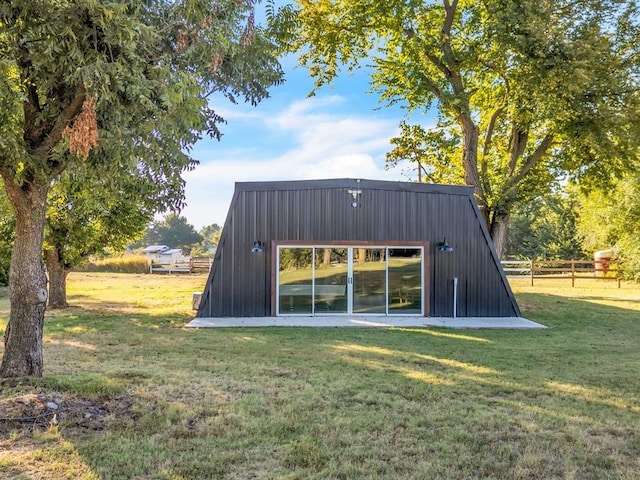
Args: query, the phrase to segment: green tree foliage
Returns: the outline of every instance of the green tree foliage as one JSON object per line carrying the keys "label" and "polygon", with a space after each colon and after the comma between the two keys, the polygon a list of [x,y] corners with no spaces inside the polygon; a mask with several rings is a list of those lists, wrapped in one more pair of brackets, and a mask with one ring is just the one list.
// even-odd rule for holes
{"label": "green tree foliage", "polygon": [[211,256],[211,249],[217,246],[219,242],[222,231],[222,228],[218,224],[214,223],[214,224],[205,226],[200,230],[199,234],[202,240],[199,245],[192,249],[191,254],[193,256]]}
{"label": "green tree foliage", "polygon": [[183,203],[181,173],[195,164],[185,151],[204,134],[219,136],[218,124],[224,120],[214,111],[212,101],[225,98],[232,102],[245,101],[255,104],[267,96],[269,87],[281,82],[282,73],[272,44],[254,22],[254,2],[230,0],[127,1],[9,0],[0,3],[0,174],[16,217],[15,240],[12,253],[10,281],[11,309],[0,376],[42,375],[42,333],[46,296],[46,279],[41,257],[47,197],[51,183],[66,169],[72,170],[81,164],[100,173],[115,192],[119,186],[116,172],[124,169],[168,189],[174,208]]}
{"label": "green tree foliage", "polygon": [[[300,63],[308,68],[318,89],[334,80],[344,68],[352,70],[371,64],[371,86],[385,104],[400,104],[418,112],[438,111],[438,124],[434,130],[403,127],[403,140],[394,140],[395,148],[389,158],[394,163],[404,156],[437,179],[460,175],[456,181],[472,185],[499,253],[502,249],[509,217],[514,207],[546,193],[558,175],[566,173],[585,182],[602,183],[608,176],[622,172],[637,151],[640,108],[638,102],[638,18],[634,1],[576,1],[504,0],[474,1],[319,0],[298,2],[273,13],[273,24],[286,51],[300,52]],[[441,146],[451,138],[456,141],[443,150]],[[450,154],[450,146],[457,146],[456,155]]]}
{"label": "green tree foliage", "polygon": [[292,248],[288,249],[282,249],[280,253],[280,270],[297,269],[310,268],[313,262],[312,253],[312,249],[308,248]]}
{"label": "green tree foliage", "polygon": [[576,231],[578,218],[579,203],[573,187],[566,190],[554,192],[517,206],[512,213],[504,254],[506,258],[547,259],[591,259],[592,255],[584,252]]}
{"label": "green tree foliage", "polygon": [[592,191],[582,196],[577,227],[578,235],[587,251],[592,255],[595,251],[609,249],[613,250],[623,277],[640,281],[640,172],[636,169],[608,187]]}
{"label": "green tree foliage", "polygon": [[411,169],[415,169],[416,175],[407,175],[411,178],[416,178],[419,183],[425,182],[447,184],[460,184],[465,176],[459,162],[454,161],[460,147],[459,138],[448,136],[444,129],[427,129],[419,125],[410,125],[402,120],[400,124],[400,135],[391,139],[391,144],[395,146],[386,156],[386,169],[393,168],[401,164],[409,163]]}
{"label": "green tree foliage", "polygon": [[144,236],[137,244],[145,246],[152,245],[166,245],[172,248],[180,248],[189,253],[193,247],[203,241],[203,237],[196,231],[193,225],[189,224],[186,218],[175,213],[170,213],[162,220],[153,222],[146,232]]}

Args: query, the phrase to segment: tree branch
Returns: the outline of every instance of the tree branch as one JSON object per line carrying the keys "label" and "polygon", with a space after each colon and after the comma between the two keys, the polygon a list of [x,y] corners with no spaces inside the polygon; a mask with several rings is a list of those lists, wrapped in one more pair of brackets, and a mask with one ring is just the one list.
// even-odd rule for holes
{"label": "tree branch", "polygon": [[528,131],[521,129],[514,123],[512,127],[510,147],[509,175],[513,174],[516,168],[518,159],[524,154],[528,140]]}
{"label": "tree branch", "polygon": [[449,68],[441,61],[439,57],[434,54],[427,48],[426,44],[421,37],[417,36],[415,30],[412,28],[405,28],[404,31],[408,38],[414,40],[420,44],[422,51],[429,61],[439,70],[447,77],[451,77],[451,72]]}
{"label": "tree branch", "polygon": [[547,134],[540,143],[536,149],[526,160],[517,174],[508,179],[505,190],[508,191],[516,187],[523,178],[542,160],[554,143],[554,139],[552,134]]}
{"label": "tree branch", "polygon": [[[504,110],[504,107],[499,107],[492,114],[488,125],[483,148],[483,157],[488,155],[490,148],[492,140],[493,134],[497,120]],[[483,172],[486,172],[486,168],[483,168]]]}
{"label": "tree branch", "polygon": [[453,88],[454,94],[462,94],[464,90],[458,67],[458,63],[453,52],[453,49],[451,45],[451,31],[455,17],[458,1],[454,0],[450,3],[448,0],[444,0],[445,18],[441,31],[442,48],[446,62],[446,68],[448,72],[447,76]]}
{"label": "tree branch", "polygon": [[86,89],[82,83],[78,83],[75,88],[74,95],[69,103],[57,118],[53,126],[44,140],[37,146],[36,151],[39,155],[47,157],[58,142],[61,140],[63,131],[70,121],[78,115],[82,110],[82,106],[86,96]]}
{"label": "tree branch", "polygon": [[26,86],[27,99],[23,102],[24,128],[23,139],[31,146],[36,145],[42,132],[43,127],[38,125],[37,120],[41,110],[37,88],[30,79],[30,71],[33,65],[29,56],[29,52],[24,42],[19,47],[20,57],[17,61],[18,66],[22,83]]}
{"label": "tree branch", "polygon": [[458,0],[454,0],[451,3],[447,0],[443,1],[446,14],[445,23],[442,30],[443,34],[446,32],[447,35],[450,35],[455,15],[455,12],[457,8]]}
{"label": "tree branch", "polygon": [[496,122],[504,110],[504,107],[498,107],[492,114],[488,125],[483,148],[482,157],[480,160],[480,169],[481,173],[480,178],[483,186],[483,190],[490,196],[492,195],[492,189],[489,181],[488,180],[488,160]]}

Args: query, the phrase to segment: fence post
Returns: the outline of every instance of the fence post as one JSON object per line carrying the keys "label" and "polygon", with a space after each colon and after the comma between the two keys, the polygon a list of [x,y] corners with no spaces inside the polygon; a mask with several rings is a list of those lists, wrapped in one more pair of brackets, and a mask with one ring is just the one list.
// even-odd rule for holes
{"label": "fence post", "polygon": [[530,269],[531,285],[533,288],[534,282],[534,261],[533,258],[530,262]]}
{"label": "fence post", "polygon": [[572,287],[576,286],[575,285],[575,260],[572,259],[571,262],[571,269]]}

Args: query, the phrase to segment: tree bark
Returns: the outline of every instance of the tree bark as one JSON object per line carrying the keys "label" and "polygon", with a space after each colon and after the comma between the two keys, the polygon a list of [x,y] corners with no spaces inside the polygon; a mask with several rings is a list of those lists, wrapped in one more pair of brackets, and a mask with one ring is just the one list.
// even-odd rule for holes
{"label": "tree bark", "polygon": [[323,252],[323,259],[322,264],[324,267],[328,267],[330,265],[332,249],[330,248],[325,248]]}
{"label": "tree bark", "polygon": [[474,191],[478,205],[488,223],[488,219],[484,191],[480,179],[478,168],[478,156],[479,128],[471,119],[468,115],[460,115],[459,121],[462,129],[463,137],[463,164],[465,184],[474,187]]}
{"label": "tree bark", "polygon": [[495,214],[490,226],[490,235],[499,258],[502,258],[506,241],[508,228],[509,216],[508,212],[507,214]]}
{"label": "tree bark", "polygon": [[59,249],[55,246],[50,249],[45,250],[45,260],[47,271],[49,278],[49,296],[48,307],[54,309],[63,309],[68,307],[66,295],[66,282],[67,276],[70,270],[64,264],[61,257]]}
{"label": "tree bark", "polygon": [[4,338],[4,350],[0,373],[2,378],[25,376],[41,377],[43,369],[43,328],[47,294],[47,283],[41,255],[48,184],[39,185],[37,180],[26,181],[21,185],[17,185],[11,176],[3,175],[8,197],[15,210],[16,224],[14,246],[12,251],[10,271],[10,315]]}

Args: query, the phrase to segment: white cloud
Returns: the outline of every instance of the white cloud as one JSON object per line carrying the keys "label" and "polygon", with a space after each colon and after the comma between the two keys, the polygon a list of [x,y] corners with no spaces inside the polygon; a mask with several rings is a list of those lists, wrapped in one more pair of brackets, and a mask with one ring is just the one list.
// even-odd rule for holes
{"label": "white cloud", "polygon": [[204,141],[195,147],[192,155],[202,163],[193,171],[185,174],[187,199],[187,206],[182,213],[197,229],[212,223],[223,224],[233,192],[235,182],[332,178],[363,178],[401,180],[401,170],[384,171],[384,155],[390,148],[389,138],[397,134],[398,120],[373,113],[365,115],[345,112],[344,108],[348,102],[342,97],[334,95],[325,97],[315,97],[292,102],[281,111],[255,116],[244,116],[243,128],[247,128],[242,144],[225,144],[225,138],[220,142]]}
{"label": "white cloud", "polygon": [[319,121],[326,120],[331,118],[331,112],[322,112],[326,108],[333,108],[335,112],[340,106],[344,106],[346,100],[343,96],[335,95],[320,97],[311,97],[300,100],[293,101],[289,106],[273,118],[266,119],[266,123],[280,129],[289,130],[296,130],[300,127],[299,120],[303,119],[309,121]]}

